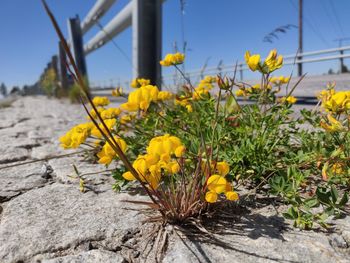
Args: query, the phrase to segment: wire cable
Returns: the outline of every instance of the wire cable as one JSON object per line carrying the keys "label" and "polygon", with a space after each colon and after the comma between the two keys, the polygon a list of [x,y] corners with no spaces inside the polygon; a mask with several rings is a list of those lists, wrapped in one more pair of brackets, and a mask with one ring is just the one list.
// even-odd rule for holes
{"label": "wire cable", "polygon": [[[311,21],[309,21],[308,17],[304,15],[304,18],[306,23],[319,39],[328,47],[330,47],[330,45],[325,39],[320,32],[318,32],[312,24]],[[293,7],[297,10],[297,12],[299,11],[298,7],[294,4],[292,0],[289,0],[289,1]]]}
{"label": "wire cable", "polygon": [[331,4],[331,9],[335,17],[337,23],[340,29],[341,33],[344,38],[345,35],[343,29],[339,20],[339,17],[335,8],[333,1],[329,0],[330,6]]}
{"label": "wire cable", "polygon": [[337,28],[332,17],[331,13],[329,12],[329,8],[327,8],[326,0],[321,0],[321,3],[324,10],[330,22],[330,24],[331,24],[334,31],[334,32],[338,31],[338,36],[341,37],[341,34],[338,27]]}
{"label": "wire cable", "polygon": [[97,18],[96,22],[101,31],[106,35],[113,44],[119,51],[129,63],[133,66],[132,60],[131,59],[127,54],[114,40],[108,33],[109,32],[106,32],[101,24]]}

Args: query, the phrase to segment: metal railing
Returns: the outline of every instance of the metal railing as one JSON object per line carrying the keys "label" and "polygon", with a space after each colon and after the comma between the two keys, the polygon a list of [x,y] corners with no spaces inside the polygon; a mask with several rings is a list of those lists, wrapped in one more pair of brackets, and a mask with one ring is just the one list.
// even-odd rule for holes
{"label": "metal railing", "polygon": [[[283,56],[284,60],[284,65],[288,65],[310,63],[317,62],[340,59],[350,58],[350,54],[341,54],[345,51],[350,51],[350,46],[343,46],[345,47],[327,49],[323,50],[314,51],[299,53],[293,55],[289,55]],[[227,66],[213,67],[188,71],[185,73],[188,78],[198,77],[204,75],[215,75],[221,73],[223,74],[228,72],[232,72],[236,69],[236,65],[225,65]],[[239,73],[241,79],[243,79],[243,72],[249,69],[245,62],[237,62],[237,70]],[[171,80],[175,80],[179,78],[179,74],[172,74],[163,76],[163,81]],[[331,53],[335,53],[336,52],[340,52],[336,55],[326,56],[317,56],[318,55],[328,54]],[[310,58],[306,58],[314,56],[318,57]],[[302,59],[298,59],[298,57],[302,57]]]}

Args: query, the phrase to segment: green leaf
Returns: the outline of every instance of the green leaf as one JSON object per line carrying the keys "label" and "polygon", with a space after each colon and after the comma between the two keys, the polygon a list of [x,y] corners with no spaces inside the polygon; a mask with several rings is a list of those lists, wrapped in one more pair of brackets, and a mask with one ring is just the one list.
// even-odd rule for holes
{"label": "green leaf", "polygon": [[321,203],[327,204],[329,205],[331,203],[330,196],[329,192],[326,192],[324,188],[320,187],[318,187],[316,191],[316,195],[318,199]]}
{"label": "green leaf", "polygon": [[338,199],[338,192],[336,188],[332,185],[331,187],[331,191],[330,191],[333,203],[336,203]]}
{"label": "green leaf", "polygon": [[308,207],[309,208],[311,208],[319,206],[319,200],[318,202],[317,198],[309,198],[311,199],[307,199],[304,201],[304,205]]}
{"label": "green leaf", "polygon": [[236,100],[233,95],[231,95],[227,97],[225,105],[225,109],[227,114],[232,114],[230,113],[237,112],[239,110],[239,106]]}
{"label": "green leaf", "polygon": [[298,217],[298,211],[297,213],[296,208],[292,207],[290,207],[285,214],[284,212],[283,215],[283,216],[288,219],[293,220],[297,219]]}
{"label": "green leaf", "polygon": [[338,207],[342,207],[345,206],[348,202],[349,201],[348,194],[346,191],[343,195],[343,196],[338,205],[340,206]]}

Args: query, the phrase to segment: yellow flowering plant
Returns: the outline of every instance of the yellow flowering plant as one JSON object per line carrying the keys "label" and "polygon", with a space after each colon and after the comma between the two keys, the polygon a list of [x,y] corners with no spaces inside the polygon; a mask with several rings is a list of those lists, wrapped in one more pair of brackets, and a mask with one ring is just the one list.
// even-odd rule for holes
{"label": "yellow flowering plant", "polygon": [[[346,92],[338,93],[330,89],[320,95],[323,113],[313,115],[304,111],[303,118],[294,119],[292,106],[297,100],[292,94],[297,85],[289,89],[290,77],[271,75],[283,65],[283,57],[277,55],[277,50],[272,50],[263,62],[260,55],[247,52],[245,58],[248,67],[261,75],[261,83],[253,85],[237,81],[235,76],[208,76],[193,84],[177,66],[184,63],[185,56],[181,53],[167,54],[160,64],[165,67],[174,66],[187,82],[177,94],[161,90],[147,79],[139,78],[132,81],[133,90],[127,95],[127,101],[116,107],[110,105],[107,97],[90,97],[86,85],[77,69],[70,51],[52,15],[48,9],[75,73],[74,77],[82,91],[82,102],[87,114],[88,122],[75,126],[59,139],[63,148],[90,147],[98,164],[113,169],[113,176],[116,180],[115,189],[119,190],[139,184],[151,201],[141,202],[158,212],[152,219],[160,219],[162,223],[182,224],[192,222],[217,207],[217,203],[226,204],[254,194],[250,190],[247,196],[239,196],[240,188],[249,185],[255,190],[264,185],[270,190],[265,194],[272,194],[290,205],[289,210],[284,214],[286,218],[293,219],[297,227],[310,228],[315,221],[325,227],[326,216],[343,214],[347,198],[346,191],[341,197],[335,189],[340,183],[332,179],[342,179],[341,184],[349,186],[348,176],[338,176],[349,172],[349,147],[341,142],[349,142],[349,98]],[[298,124],[310,121],[319,131],[307,134],[299,129]],[[328,149],[315,149],[315,140],[322,138]],[[241,95],[255,103],[239,103],[237,97]],[[315,207],[325,208],[322,212],[312,213]],[[112,95],[119,96],[122,92],[117,88]],[[323,183],[318,185],[316,178],[322,178]],[[282,90],[286,91],[285,96],[278,96]]]}

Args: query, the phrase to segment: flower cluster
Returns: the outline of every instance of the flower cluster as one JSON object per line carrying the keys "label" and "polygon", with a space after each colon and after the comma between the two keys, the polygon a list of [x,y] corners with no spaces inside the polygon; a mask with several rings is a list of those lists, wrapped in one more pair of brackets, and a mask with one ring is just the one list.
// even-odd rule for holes
{"label": "flower cluster", "polygon": [[184,95],[180,95],[175,98],[175,105],[179,105],[186,108],[188,112],[193,112],[193,108],[191,104],[192,98],[191,96]]}
{"label": "flower cluster", "polygon": [[93,98],[93,103],[96,107],[103,106],[101,107],[109,105],[110,103],[109,99],[106,97],[97,97],[99,96]]}
{"label": "flower cluster", "polygon": [[160,101],[164,101],[172,99],[174,96],[174,94],[170,92],[166,91],[160,91],[158,94],[158,100]]}
{"label": "flower cluster", "polygon": [[193,112],[192,101],[197,100],[204,99],[210,96],[210,92],[214,87],[214,83],[216,83],[218,78],[211,76],[208,75],[203,78],[194,89],[193,92],[191,92],[187,91],[186,94],[182,94],[178,96],[176,96],[175,101],[174,100],[175,105],[179,105],[186,108],[188,112]]}
{"label": "flower cluster", "polygon": [[270,73],[282,67],[283,62],[283,58],[281,55],[277,57],[277,52],[274,48],[274,50],[271,50],[264,62],[261,62],[261,58],[259,54],[257,54],[251,55],[249,51],[248,50],[245,54],[245,60],[248,66],[252,71],[256,71],[257,70],[264,74]]}
{"label": "flower cluster", "polygon": [[281,76],[277,77],[275,76],[270,78],[270,83],[272,83],[277,86],[282,86],[280,85],[286,84],[290,81],[290,77]]}
{"label": "flower cluster", "polygon": [[93,123],[89,122],[90,123],[86,123],[80,124],[75,126],[70,130],[63,136],[60,137],[59,141],[61,142],[61,146],[65,149],[73,148],[77,148],[83,143],[84,143],[87,138],[91,133],[91,132],[94,128],[94,127]]}
{"label": "flower cluster", "polygon": [[136,90],[131,92],[130,93],[128,97],[128,101],[120,106],[124,110],[132,112],[132,111],[136,111],[140,110],[147,111],[152,101],[153,102],[154,102],[158,100],[158,95],[159,91],[157,87],[152,85],[145,85],[147,86],[142,86]]}
{"label": "flower cluster", "polygon": [[294,96],[290,96],[286,97],[281,97],[279,100],[281,103],[294,104],[298,101],[297,100]]}
{"label": "flower cluster", "polygon": [[[97,156],[99,159],[99,161],[98,162],[102,164],[109,165],[112,161],[114,159],[118,156],[117,155],[113,148],[110,144],[109,142],[106,142],[102,148],[102,149],[97,155]],[[119,146],[123,153],[125,153],[127,149],[127,145],[124,140],[118,137],[119,136],[115,136],[113,137],[115,141]]]}
{"label": "flower cluster", "polygon": [[135,78],[137,79],[133,79],[131,83],[131,87],[134,88],[141,88],[139,87],[150,85],[150,81],[149,79],[139,78]]}
{"label": "flower cluster", "polygon": [[[142,181],[149,184],[152,189],[157,189],[160,183],[163,174],[175,174],[179,172],[180,168],[178,163],[175,158],[182,157],[185,151],[185,148],[179,138],[167,134],[165,135],[156,137],[151,140],[144,155],[139,155],[133,163],[133,167],[138,173]],[[123,177],[127,180],[131,181],[136,179],[130,171],[123,174]]]}
{"label": "flower cluster", "polygon": [[185,56],[184,54],[178,52],[174,54],[167,54],[164,59],[160,61],[160,63],[161,65],[166,67],[171,66],[182,64],[184,62]]}
{"label": "flower cluster", "polygon": [[331,132],[336,132],[343,131],[344,129],[344,127],[341,122],[336,119],[330,114],[328,114],[327,117],[327,121],[323,120],[320,122],[320,126],[327,131],[333,133]]}
{"label": "flower cluster", "polygon": [[214,86],[213,84],[217,81],[216,77],[210,76],[205,76],[199,83],[197,87],[195,89],[193,93],[193,99],[197,100],[198,99],[202,98],[204,96],[208,95],[210,91]]}
{"label": "flower cluster", "polygon": [[115,88],[112,92],[112,96],[117,97],[119,97],[123,95],[123,91],[122,87],[119,87]]}
{"label": "flower cluster", "polygon": [[101,122],[99,125],[99,127],[98,129],[95,125],[91,131],[91,135],[92,135],[100,139],[101,137],[102,139],[102,133],[101,135],[100,128],[104,134],[105,133],[107,132],[105,126],[106,124],[106,126],[109,131],[112,131],[114,128],[117,122],[117,120],[115,119],[108,119],[104,120],[105,125],[104,126]]}
{"label": "flower cluster", "polygon": [[336,93],[334,89],[330,89],[321,92],[320,97],[322,101],[322,105],[327,111],[338,114],[349,111],[350,109],[350,91],[341,91],[337,92]]}
{"label": "flower cluster", "polygon": [[213,170],[214,174],[209,177],[206,184],[207,186],[207,190],[208,190],[205,195],[205,200],[209,203],[216,203],[220,194],[225,194],[227,200],[234,201],[238,200],[239,196],[238,195],[233,189],[232,184],[227,181],[225,177],[229,172],[229,165],[225,162],[219,162],[215,164],[217,165],[211,165],[211,169]]}

